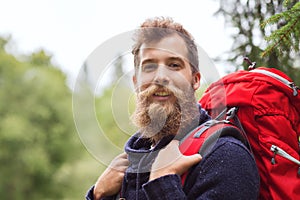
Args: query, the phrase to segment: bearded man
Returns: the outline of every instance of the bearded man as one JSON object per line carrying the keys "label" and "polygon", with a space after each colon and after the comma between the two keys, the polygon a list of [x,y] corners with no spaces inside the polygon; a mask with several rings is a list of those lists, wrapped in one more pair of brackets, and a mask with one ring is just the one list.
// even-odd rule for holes
{"label": "bearded man", "polygon": [[[197,102],[195,98],[195,91],[199,88],[201,76],[198,67],[198,55],[197,48],[191,35],[179,24],[168,18],[155,18],[146,20],[136,32],[133,50],[135,69],[133,80],[137,95],[137,104],[136,109],[132,116],[133,123],[137,126],[139,131],[130,138],[125,146],[125,152],[114,159],[110,165],[99,178],[95,185],[88,192],[86,199],[154,199],[257,199],[259,188],[259,177],[254,158],[242,142],[230,136],[226,136],[218,139],[211,152],[202,158],[199,154],[188,156],[182,155],[178,148],[179,143],[176,139],[184,136],[196,127],[210,118]],[[189,170],[188,176],[183,186],[180,176]]]}

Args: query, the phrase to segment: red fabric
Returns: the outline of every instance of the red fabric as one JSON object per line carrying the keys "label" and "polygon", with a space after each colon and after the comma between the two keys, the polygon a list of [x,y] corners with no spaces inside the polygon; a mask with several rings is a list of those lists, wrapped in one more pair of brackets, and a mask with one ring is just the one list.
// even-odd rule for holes
{"label": "red fabric", "polygon": [[[182,140],[180,145],[179,148],[182,154],[187,155],[187,156],[197,154],[201,148],[206,139],[215,134],[217,134],[218,131],[222,132],[224,130],[229,127],[236,129],[233,125],[226,123],[217,123],[219,124],[214,124],[209,128],[202,132],[201,131],[201,130],[204,126],[203,124],[198,127],[191,132],[187,137]],[[183,185],[184,185],[188,172],[185,172],[181,177],[182,186]],[[198,136],[200,137],[195,137],[195,134],[199,133],[200,131],[202,133]],[[212,144],[213,143],[217,141],[218,140],[213,140]],[[211,147],[214,145],[210,146]]]}
{"label": "red fabric", "polygon": [[224,128],[232,125],[224,123],[220,123],[213,125],[205,131],[198,137],[194,137],[194,135],[204,126],[200,126],[198,127],[194,130],[192,132],[188,137],[184,139],[184,142],[180,144],[179,148],[182,154],[189,156],[189,155],[193,155],[199,152],[200,149],[202,145],[208,137],[212,135],[218,131],[222,130]]}
{"label": "red fabric", "polygon": [[[298,96],[293,96],[293,90],[284,84],[273,78],[259,73],[244,71],[239,71],[228,75],[216,82],[210,85],[203,96],[199,101],[204,109],[205,109],[214,117],[218,115],[225,107],[238,107],[239,109],[237,113],[242,125],[246,132],[254,154],[261,177],[260,199],[300,199],[300,178],[298,174],[298,165],[278,155],[275,156],[276,164],[271,164],[271,160],[274,155],[272,151],[270,151],[271,145],[275,145],[284,150],[298,160],[300,160],[299,138],[300,136],[300,90]],[[291,81],[286,75],[275,69],[261,68],[277,74]]]}

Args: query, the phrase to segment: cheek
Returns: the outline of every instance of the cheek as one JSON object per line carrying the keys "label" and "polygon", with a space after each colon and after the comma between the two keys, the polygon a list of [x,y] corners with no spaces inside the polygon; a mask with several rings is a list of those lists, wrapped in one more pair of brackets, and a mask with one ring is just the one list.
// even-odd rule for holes
{"label": "cheek", "polygon": [[182,90],[186,91],[190,89],[192,85],[192,77],[187,75],[188,74],[180,73],[175,75],[174,75],[172,79],[174,85]]}
{"label": "cheek", "polygon": [[148,87],[150,86],[153,81],[153,76],[151,74],[147,73],[148,74],[139,74],[137,77],[137,87],[140,89],[138,90],[143,90]]}

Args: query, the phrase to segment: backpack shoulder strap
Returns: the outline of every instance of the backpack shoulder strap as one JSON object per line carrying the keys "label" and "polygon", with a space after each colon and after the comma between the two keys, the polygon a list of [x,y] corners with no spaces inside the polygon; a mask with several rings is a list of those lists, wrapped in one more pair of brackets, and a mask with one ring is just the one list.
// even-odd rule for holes
{"label": "backpack shoulder strap", "polygon": [[[181,139],[179,148],[181,152],[185,155],[192,155],[198,153],[203,157],[209,154],[217,141],[219,137],[229,136],[233,137],[239,140],[248,147],[249,145],[247,138],[245,138],[242,132],[235,126],[228,121],[224,120],[223,121],[213,120],[209,120],[199,126],[193,130],[182,139]],[[183,174],[181,178],[182,184],[183,186],[188,172]]]}
{"label": "backpack shoulder strap", "polygon": [[179,147],[181,152],[185,155],[192,155],[196,153],[200,153],[202,157],[208,154],[218,139],[219,138],[225,136],[231,136],[239,140],[248,147],[248,142],[244,135],[239,128],[229,122],[224,120],[220,121],[216,120],[210,120],[197,127],[189,133],[182,139],[180,141],[180,145]]}

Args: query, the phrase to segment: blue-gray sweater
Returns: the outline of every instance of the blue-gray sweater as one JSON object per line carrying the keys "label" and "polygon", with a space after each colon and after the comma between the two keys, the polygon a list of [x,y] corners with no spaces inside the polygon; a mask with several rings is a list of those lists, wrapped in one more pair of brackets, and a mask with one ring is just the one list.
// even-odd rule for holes
{"label": "blue-gray sweater", "polygon": [[[125,147],[125,151],[127,152],[130,165],[127,169],[120,194],[120,198],[124,198],[128,200],[140,200],[147,199],[154,200],[181,199],[179,200],[189,199],[193,200],[200,199],[220,199],[224,200],[229,199],[238,200],[257,199],[259,191],[259,177],[257,168],[253,157],[246,147],[238,140],[229,136],[223,137],[218,140],[210,153],[203,157],[200,163],[191,168],[183,186],[182,185],[180,176],[176,175],[170,175],[164,176],[149,182],[150,169],[153,162],[160,149],[167,145],[172,138],[170,137],[163,138],[155,147],[151,149],[151,144],[146,140],[140,137],[136,134],[130,138]],[[88,192],[86,196],[87,200],[93,200],[93,186]],[[107,197],[102,199],[112,200],[117,197]]]}

